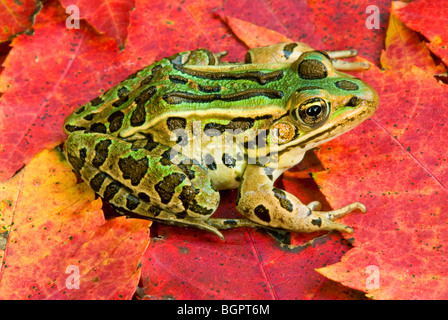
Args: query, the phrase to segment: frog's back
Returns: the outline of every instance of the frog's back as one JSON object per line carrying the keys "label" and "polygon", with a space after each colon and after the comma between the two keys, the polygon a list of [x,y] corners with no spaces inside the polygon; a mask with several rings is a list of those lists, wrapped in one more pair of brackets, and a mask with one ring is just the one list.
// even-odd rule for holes
{"label": "frog's back", "polygon": [[215,118],[225,122],[235,118],[253,118],[266,116],[277,117],[285,113],[284,107],[290,93],[278,89],[279,83],[288,77],[288,68],[281,69],[277,67],[254,69],[252,66],[248,72],[243,65],[195,66],[186,66],[176,63],[175,56],[158,61],[138,71],[119,84],[75,111],[64,123],[64,130],[68,133],[78,130],[84,130],[128,137],[137,132],[143,132],[161,122],[166,122],[168,118],[176,118],[206,120]]}

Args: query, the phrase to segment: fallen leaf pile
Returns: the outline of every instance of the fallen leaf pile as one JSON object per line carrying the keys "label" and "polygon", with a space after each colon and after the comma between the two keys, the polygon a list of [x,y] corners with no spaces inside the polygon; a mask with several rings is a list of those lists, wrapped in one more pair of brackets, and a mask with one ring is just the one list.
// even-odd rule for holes
{"label": "fallen leaf pile", "polygon": [[[365,12],[371,1],[215,0],[205,2],[168,0],[164,1],[123,0],[116,3],[100,0],[6,1],[0,4],[0,93],[0,250],[0,299],[366,299],[448,299],[447,251],[448,235],[447,195],[448,169],[448,95],[446,71],[448,60],[448,1],[415,0],[409,3],[381,0],[376,3],[377,11]],[[359,59],[371,63],[369,71],[352,73],[374,87],[380,95],[380,108],[370,119],[351,131],[309,153],[304,163],[284,174],[276,183],[297,196],[305,203],[318,199],[329,210],[357,200],[367,206],[367,214],[354,213],[340,220],[356,229],[353,235],[334,233],[293,234],[246,228],[224,231],[225,240],[200,230],[167,226],[141,219],[105,216],[106,205],[72,172],[59,149],[66,137],[62,130],[63,119],[77,107],[84,104],[144,66],[180,51],[206,47],[215,52],[228,51],[227,61],[242,60],[248,48],[284,41],[302,41],[318,50],[359,49]],[[222,202],[215,216],[237,217],[235,205],[236,190],[222,192]],[[379,29],[367,28],[365,20],[376,12]]]}

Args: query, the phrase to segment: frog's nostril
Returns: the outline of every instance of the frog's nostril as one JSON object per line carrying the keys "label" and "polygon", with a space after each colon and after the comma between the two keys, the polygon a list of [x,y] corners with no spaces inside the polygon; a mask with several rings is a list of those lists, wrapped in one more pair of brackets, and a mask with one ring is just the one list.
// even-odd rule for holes
{"label": "frog's nostril", "polygon": [[354,96],[346,103],[347,108],[348,107],[355,107],[359,104],[360,100],[358,97]]}

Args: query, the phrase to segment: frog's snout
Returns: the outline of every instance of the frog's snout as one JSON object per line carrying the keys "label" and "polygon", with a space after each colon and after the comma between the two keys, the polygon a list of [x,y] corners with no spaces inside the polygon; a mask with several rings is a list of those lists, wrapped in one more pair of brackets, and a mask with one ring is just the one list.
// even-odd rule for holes
{"label": "frog's snout", "polygon": [[344,106],[347,107],[351,107],[360,111],[364,111],[368,116],[372,115],[376,110],[378,106],[379,102],[379,97],[376,91],[372,87],[361,81],[359,81],[359,86],[360,84],[361,89],[352,96],[346,100]]}
{"label": "frog's snout", "polygon": [[370,114],[374,113],[378,107],[379,103],[379,96],[377,92],[370,86],[366,84],[364,84],[365,89],[363,93],[364,94],[361,94],[360,98],[365,108],[370,110]]}

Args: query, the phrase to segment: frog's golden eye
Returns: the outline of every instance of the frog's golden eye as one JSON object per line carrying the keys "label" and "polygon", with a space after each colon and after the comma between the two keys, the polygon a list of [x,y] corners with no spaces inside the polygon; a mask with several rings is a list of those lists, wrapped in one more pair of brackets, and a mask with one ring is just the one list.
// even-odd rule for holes
{"label": "frog's golden eye", "polygon": [[296,108],[294,116],[299,120],[305,124],[310,127],[315,128],[321,125],[325,122],[328,117],[330,109],[330,103],[321,98],[317,97],[313,98],[307,100],[300,104],[298,108]]}

